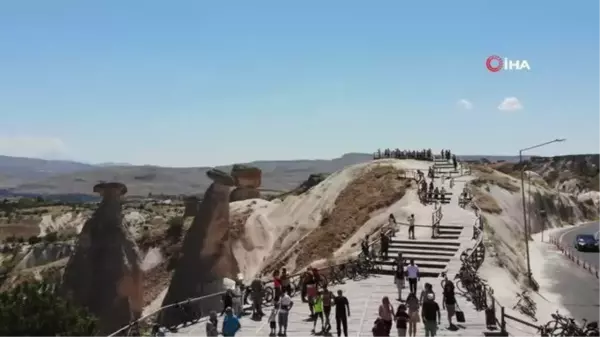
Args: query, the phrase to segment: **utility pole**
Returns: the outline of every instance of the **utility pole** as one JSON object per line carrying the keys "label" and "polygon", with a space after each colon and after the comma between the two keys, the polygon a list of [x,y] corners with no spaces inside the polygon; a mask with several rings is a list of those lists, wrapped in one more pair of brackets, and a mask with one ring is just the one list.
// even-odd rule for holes
{"label": "utility pole", "polygon": [[563,142],[567,139],[557,139],[559,138],[543,143],[519,150],[519,164],[521,168],[520,176],[521,180],[521,187],[523,214],[524,236],[526,249],[527,269],[527,274],[530,286],[533,287],[534,285],[531,270],[530,254],[529,247],[530,231],[529,224],[527,220],[527,209],[525,197],[524,174],[524,166],[522,158],[522,153],[526,151],[544,146],[550,144],[558,142]]}

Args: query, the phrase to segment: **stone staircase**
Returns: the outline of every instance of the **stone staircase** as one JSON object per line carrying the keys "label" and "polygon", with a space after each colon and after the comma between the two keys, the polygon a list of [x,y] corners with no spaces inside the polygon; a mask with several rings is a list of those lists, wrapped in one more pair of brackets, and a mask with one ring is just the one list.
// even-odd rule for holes
{"label": "stone staircase", "polygon": [[[465,226],[459,223],[448,223],[442,218],[439,228],[439,234],[436,238],[418,239],[412,240],[408,239],[406,229],[401,230],[403,238],[399,237],[397,232],[391,241],[388,252],[388,259],[378,259],[375,263],[380,266],[381,270],[380,274],[390,275],[394,273],[394,260],[400,252],[405,260],[405,265],[409,264],[411,259],[414,259],[416,265],[418,265],[422,277],[438,277],[441,272],[445,271],[449,262],[460,253],[459,250],[462,244],[461,235]],[[441,158],[434,158],[434,163],[433,167],[437,170],[437,174],[442,173],[446,175],[450,173],[459,173],[454,168],[453,163]],[[455,195],[450,195],[451,199]]]}

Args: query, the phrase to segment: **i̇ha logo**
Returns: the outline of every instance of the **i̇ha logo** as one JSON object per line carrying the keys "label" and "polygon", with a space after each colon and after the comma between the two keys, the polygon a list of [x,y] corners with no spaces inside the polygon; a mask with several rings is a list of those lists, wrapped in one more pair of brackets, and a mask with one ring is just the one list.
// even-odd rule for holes
{"label": "i\u0307ha logo", "polygon": [[513,60],[495,55],[492,55],[487,58],[485,63],[487,68],[490,72],[498,72],[501,70],[506,70],[510,71],[517,70],[527,70],[527,71],[531,70],[530,66],[527,60]]}

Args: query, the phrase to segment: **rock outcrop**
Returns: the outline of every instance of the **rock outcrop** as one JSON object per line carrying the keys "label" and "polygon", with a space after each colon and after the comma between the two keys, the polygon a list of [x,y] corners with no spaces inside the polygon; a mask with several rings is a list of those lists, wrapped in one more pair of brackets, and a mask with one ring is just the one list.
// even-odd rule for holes
{"label": "rock outcrop", "polygon": [[262,172],[259,168],[237,164],[232,166],[231,175],[234,180],[235,185],[237,188],[230,194],[230,202],[249,199],[258,198],[260,197],[260,191],[257,189],[261,186],[262,178]]}
{"label": "rock outcrop", "polygon": [[184,217],[192,216],[196,216],[198,211],[199,205],[199,201],[197,197],[195,196],[190,196],[184,199],[184,207],[185,205],[184,213]]}
{"label": "rock outcrop", "polygon": [[252,188],[238,187],[231,192],[230,198],[230,202],[231,202],[250,199],[259,198],[261,197],[260,191],[258,189]]}
{"label": "rock outcrop", "polygon": [[130,233],[122,224],[121,203],[121,196],[127,192],[127,188],[122,183],[102,183],[94,186],[94,191],[102,195],[102,200],[97,210],[84,225],[76,243],[74,254],[69,260],[64,273],[61,289],[63,294],[70,297],[76,303],[89,309],[99,320],[99,333],[104,335],[112,333],[140,316],[143,308],[143,297],[141,261],[138,249]]}
{"label": "rock outcrop", "polygon": [[[235,185],[233,178],[226,173],[218,170],[210,170],[206,175],[214,181],[206,191],[193,222],[184,239],[180,257],[176,264],[168,290],[162,306],[218,292],[223,290],[223,277],[233,278],[239,273],[237,262],[231,249],[229,234],[229,201],[230,187]],[[192,302],[193,310],[206,316],[210,310],[219,310],[221,306],[220,296],[213,296],[200,301]],[[179,309],[167,309],[162,312],[159,318],[160,323],[167,326],[181,322],[182,318]]]}

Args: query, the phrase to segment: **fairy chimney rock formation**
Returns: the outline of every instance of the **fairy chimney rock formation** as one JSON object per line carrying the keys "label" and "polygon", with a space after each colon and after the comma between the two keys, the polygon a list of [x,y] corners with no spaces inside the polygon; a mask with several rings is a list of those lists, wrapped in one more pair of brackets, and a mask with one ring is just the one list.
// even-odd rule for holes
{"label": "fairy chimney rock formation", "polygon": [[231,175],[235,182],[235,186],[249,188],[253,188],[257,189],[261,186],[262,178],[262,171],[258,168],[245,165],[237,164],[232,166]]}
{"label": "fairy chimney rock formation", "polygon": [[[213,169],[207,172],[207,175],[213,182],[206,191],[197,213],[190,228],[187,232],[183,241],[180,257],[175,268],[167,293],[163,301],[163,306],[194,298],[223,291],[223,277],[234,279],[239,271],[236,259],[233,254],[229,240],[229,201],[230,187],[234,185],[234,179],[225,172]],[[192,302],[193,309],[205,316],[211,310],[221,310],[220,296],[213,296],[203,300]],[[181,323],[183,318],[179,310],[175,308],[163,310],[158,321],[165,326]]]}
{"label": "fairy chimney rock formation", "polygon": [[230,202],[256,198],[260,198],[260,191],[257,189],[261,186],[262,178],[262,172],[259,168],[237,164],[232,167],[231,174],[235,182],[236,189],[230,194]]}
{"label": "fairy chimney rock formation", "polygon": [[184,207],[185,205],[184,213],[184,217],[192,216],[196,216],[198,209],[199,205],[199,201],[197,197],[195,196],[190,196],[184,199]]}
{"label": "fairy chimney rock formation", "polygon": [[143,307],[142,272],[140,266],[141,261],[138,249],[128,230],[123,227],[121,211],[121,197],[128,191],[124,184],[114,182],[97,184],[93,190],[102,196],[102,200],[97,210],[84,225],[76,243],[75,251],[69,260],[64,272],[63,281],[61,288],[63,294],[70,297],[76,303],[89,309],[98,319],[100,334],[109,334],[128,324],[132,320],[140,317]]}

